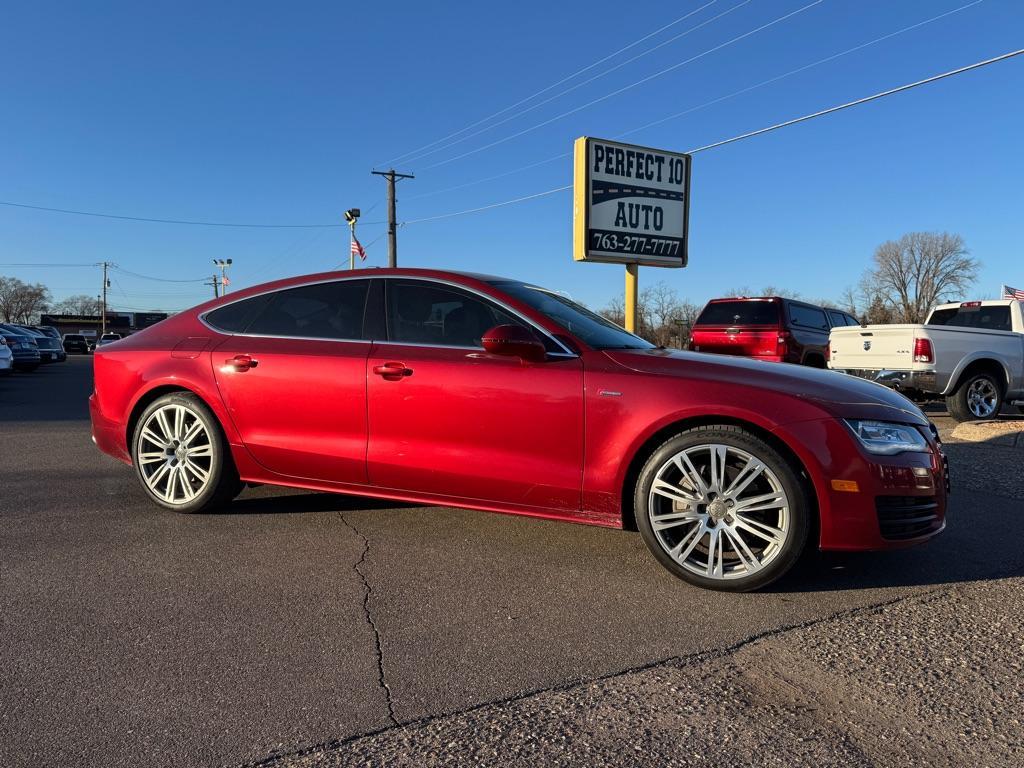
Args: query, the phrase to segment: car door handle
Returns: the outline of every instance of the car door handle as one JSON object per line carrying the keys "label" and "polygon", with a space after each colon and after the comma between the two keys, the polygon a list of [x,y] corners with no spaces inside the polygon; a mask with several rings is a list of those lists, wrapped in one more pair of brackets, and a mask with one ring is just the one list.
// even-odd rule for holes
{"label": "car door handle", "polygon": [[222,371],[228,372],[232,371],[243,372],[247,371],[258,366],[258,360],[248,355],[240,354],[226,360],[224,365]]}
{"label": "car door handle", "polygon": [[373,366],[373,373],[388,378],[397,378],[411,376],[413,371],[402,363],[396,362],[389,362],[382,364]]}

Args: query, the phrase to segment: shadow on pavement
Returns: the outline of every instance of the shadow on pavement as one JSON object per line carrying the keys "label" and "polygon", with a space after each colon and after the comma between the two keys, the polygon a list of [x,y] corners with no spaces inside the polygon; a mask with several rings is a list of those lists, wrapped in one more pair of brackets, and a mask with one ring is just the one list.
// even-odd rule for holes
{"label": "shadow on pavement", "polygon": [[[92,387],[91,358],[78,358],[71,356],[67,361],[43,365],[31,372],[15,372],[0,379],[0,423],[27,422],[89,421],[88,400]],[[81,369],[84,365],[90,367],[90,374],[83,377]]]}

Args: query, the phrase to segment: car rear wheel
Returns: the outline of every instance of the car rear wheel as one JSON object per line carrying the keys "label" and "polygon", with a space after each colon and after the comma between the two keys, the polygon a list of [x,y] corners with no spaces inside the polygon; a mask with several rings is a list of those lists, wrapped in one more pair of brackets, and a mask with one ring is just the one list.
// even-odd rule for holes
{"label": "car rear wheel", "polygon": [[660,563],[676,576],[697,586],[724,591],[747,591],[763,587],[779,578],[798,561],[807,539],[811,506],[807,492],[791,465],[774,448],[746,430],[729,424],[688,429],[667,441],[652,454],[641,471],[635,490],[636,521],[643,539]]}
{"label": "car rear wheel", "polygon": [[991,373],[979,372],[966,376],[956,391],[946,399],[948,411],[955,420],[961,422],[996,418],[1002,409],[1003,392],[1000,384]]}
{"label": "car rear wheel", "polygon": [[132,459],[142,486],[151,499],[163,507],[186,513],[200,512],[226,504],[240,492],[242,486],[232,460],[229,448],[217,421],[207,406],[196,395],[175,392],[162,396],[149,405],[138,420],[132,440]]}

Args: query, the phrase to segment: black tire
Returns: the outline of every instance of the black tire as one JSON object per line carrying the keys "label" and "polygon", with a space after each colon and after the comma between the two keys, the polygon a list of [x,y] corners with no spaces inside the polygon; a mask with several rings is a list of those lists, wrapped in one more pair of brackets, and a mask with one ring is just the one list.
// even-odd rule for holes
{"label": "black tire", "polygon": [[[975,421],[979,420],[997,418],[1002,409],[1004,394],[1003,385],[993,374],[986,372],[975,372],[969,374],[962,379],[959,386],[952,395],[946,398],[946,404],[950,416],[959,422]],[[978,409],[983,412],[977,413],[972,408],[972,396],[979,390],[992,393],[994,401],[990,404],[987,398],[984,407]],[[979,407],[975,400],[974,407]],[[990,408],[992,412],[985,412]]]}
{"label": "black tire", "polygon": [[[669,439],[654,451],[641,470],[635,489],[634,504],[636,523],[645,543],[658,561],[675,576],[694,585],[715,590],[741,592],[762,588],[780,578],[799,560],[807,542],[813,509],[809,495],[796,470],[778,451],[754,434],[734,425],[714,425],[689,429]],[[706,576],[694,572],[695,563],[688,559],[686,568],[669,554],[666,528],[660,535],[655,532],[651,514],[652,487],[660,472],[671,471],[670,462],[684,451],[693,450],[697,460],[691,462],[703,479],[708,480],[710,467],[699,464],[702,446],[721,445],[738,451],[734,456],[737,461],[750,461],[741,457],[743,453],[758,460],[767,468],[748,486],[755,495],[765,488],[772,492],[784,491],[785,497],[778,512],[764,512],[765,516],[777,514],[774,528],[785,531],[784,543],[766,546],[744,529],[739,531],[754,559],[762,558],[759,568],[738,570],[744,559],[732,538],[739,532],[731,524],[737,519],[746,519],[761,513],[752,511],[742,518],[736,513],[723,512],[725,518],[711,519],[722,510],[712,506],[721,496],[720,504],[732,505],[731,496],[711,493],[712,504],[703,504],[703,522],[693,527],[683,528],[690,523],[677,523],[675,529],[680,540],[692,541],[688,535],[707,525],[696,537],[700,543],[689,557],[704,557],[703,552],[710,553],[711,547],[703,543],[706,535],[709,543],[715,540],[711,528],[729,528],[729,532],[719,531],[718,536],[732,547],[731,566],[734,570],[731,576]],[[730,465],[727,457],[724,486],[727,490],[740,471],[739,465]],[[744,492],[735,494],[737,505],[750,498],[739,499]],[[677,514],[673,501],[669,514]],[[665,503],[661,498],[655,498],[656,505]],[[684,485],[677,485],[679,489],[689,494]],[[719,559],[725,564],[724,550]]]}
{"label": "black tire", "polygon": [[[173,392],[156,399],[143,411],[134,428],[130,447],[133,465],[143,490],[153,502],[165,508],[184,513],[196,513],[208,511],[224,506],[240,493],[244,486],[240,479],[227,442],[217,419],[203,401],[194,394],[183,392]],[[169,406],[181,406],[201,424],[209,439],[209,460],[208,477],[194,497],[186,501],[172,503],[151,488],[147,481],[139,455],[142,447],[154,447],[142,439],[143,431],[155,413]],[[169,456],[169,465],[175,460]]]}

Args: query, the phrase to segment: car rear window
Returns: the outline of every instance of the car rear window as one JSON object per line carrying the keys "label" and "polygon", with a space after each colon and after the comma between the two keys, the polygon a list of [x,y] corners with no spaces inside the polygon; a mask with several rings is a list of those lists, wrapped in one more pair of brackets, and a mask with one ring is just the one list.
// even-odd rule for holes
{"label": "car rear window", "polygon": [[779,307],[777,302],[771,301],[745,300],[715,302],[709,303],[699,315],[696,325],[778,325],[779,317]]}
{"label": "car rear window", "polygon": [[963,306],[937,310],[933,312],[928,321],[928,325],[940,325],[1006,331],[1012,331],[1009,305],[991,305],[989,306]]}

